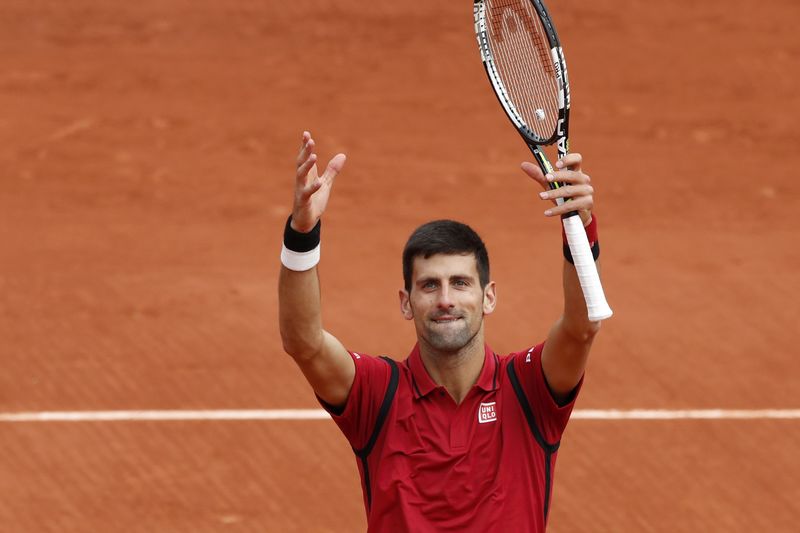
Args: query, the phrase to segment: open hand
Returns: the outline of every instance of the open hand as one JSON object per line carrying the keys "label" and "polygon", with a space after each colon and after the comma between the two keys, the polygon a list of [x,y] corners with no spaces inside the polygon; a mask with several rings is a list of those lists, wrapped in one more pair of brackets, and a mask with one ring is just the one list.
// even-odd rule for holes
{"label": "open hand", "polygon": [[329,199],[334,180],[343,167],[347,157],[341,153],[334,156],[329,162],[323,174],[319,176],[317,168],[317,155],[314,151],[315,143],[309,131],[304,131],[302,137],[301,146],[296,163],[296,176],[294,202],[291,225],[293,229],[299,232],[306,233],[312,230],[325,210]]}

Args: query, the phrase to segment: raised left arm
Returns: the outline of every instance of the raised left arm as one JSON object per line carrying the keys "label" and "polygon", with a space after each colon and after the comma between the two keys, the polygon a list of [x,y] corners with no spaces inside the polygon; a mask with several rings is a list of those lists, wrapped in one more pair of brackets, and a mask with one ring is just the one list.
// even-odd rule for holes
{"label": "raised left arm", "polygon": [[[577,385],[583,375],[592,343],[600,327],[600,322],[589,322],[585,301],[575,267],[564,259],[563,272],[564,308],[563,313],[550,330],[542,355],[542,367],[549,386],[557,400],[566,400]],[[556,164],[557,170],[547,176],[543,175],[537,164],[523,163],[522,168],[525,173],[540,184],[544,190],[540,195],[543,200],[552,201],[557,197],[571,198],[570,202],[548,208],[544,215],[551,217],[558,217],[565,213],[577,210],[585,226],[592,222],[593,195],[594,190],[590,184],[591,178],[581,170],[582,158],[579,153],[571,153]],[[549,181],[563,182],[567,185],[550,191]]]}

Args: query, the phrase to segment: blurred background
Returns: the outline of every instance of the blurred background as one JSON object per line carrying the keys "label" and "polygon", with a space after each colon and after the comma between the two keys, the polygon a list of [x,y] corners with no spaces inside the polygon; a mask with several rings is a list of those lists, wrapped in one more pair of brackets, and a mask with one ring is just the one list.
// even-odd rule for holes
{"label": "blurred background", "polygon": [[[1,0],[0,10],[0,387],[0,532],[70,532],[363,531],[366,525],[354,457],[333,423],[327,420],[225,421],[12,422],[12,414],[57,411],[317,408],[312,392],[280,346],[276,290],[282,227],[291,207],[294,160],[303,129],[312,131],[324,161],[339,151],[349,155],[326,214],[322,264],[325,326],[353,350],[404,359],[414,343],[414,331],[398,312],[401,248],[414,227],[435,217],[463,220],[480,232],[488,246],[499,294],[499,311],[487,319],[487,342],[501,354],[541,341],[561,310],[559,222],[545,218],[535,185],[518,170],[527,150],[495,101],[479,60],[469,2],[314,1],[142,0],[135,2]],[[577,409],[800,409],[797,346],[800,276],[797,130],[800,3],[788,0],[688,2],[551,0],[548,4],[565,48],[572,89],[571,143],[594,182],[602,239],[604,285],[614,312],[597,341]],[[800,511],[800,420],[574,420],[561,446],[549,532],[794,531]]]}

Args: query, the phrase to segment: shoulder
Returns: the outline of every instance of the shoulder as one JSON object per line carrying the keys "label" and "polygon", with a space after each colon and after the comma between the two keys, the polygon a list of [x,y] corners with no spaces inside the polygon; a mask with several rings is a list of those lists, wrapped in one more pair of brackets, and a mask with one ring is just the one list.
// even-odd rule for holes
{"label": "shoulder", "polygon": [[356,373],[376,373],[388,375],[391,371],[393,366],[398,364],[395,360],[385,355],[377,356],[360,352],[347,350],[356,366]]}
{"label": "shoulder", "polygon": [[[532,368],[540,367],[541,357],[544,345],[544,341],[540,343],[520,350],[503,355],[497,355],[499,361],[502,369],[507,371],[507,367],[512,363],[517,371],[529,366]],[[539,365],[535,365],[538,361]]]}
{"label": "shoulder", "polygon": [[545,377],[542,366],[542,354],[544,346],[543,342],[500,357],[501,377],[502,382],[508,383],[510,389],[514,389],[515,394],[519,397],[526,397],[535,404],[539,401],[553,401],[552,393]]}

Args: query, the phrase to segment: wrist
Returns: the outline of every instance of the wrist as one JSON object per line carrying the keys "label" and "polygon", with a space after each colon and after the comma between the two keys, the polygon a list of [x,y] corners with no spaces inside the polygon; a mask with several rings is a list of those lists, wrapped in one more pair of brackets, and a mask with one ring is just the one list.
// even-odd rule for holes
{"label": "wrist", "polygon": [[308,217],[302,217],[304,216],[297,217],[293,212],[289,217],[288,222],[289,226],[294,232],[302,234],[307,234],[312,233],[319,224],[319,219],[315,225],[313,225],[313,222],[303,219]]}
{"label": "wrist", "polygon": [[[588,242],[592,253],[593,259],[597,261],[600,252],[598,236],[598,228],[596,215],[592,212],[588,224],[584,225]],[[574,264],[574,263],[566,234],[562,225],[563,253],[565,258],[569,263]]]}
{"label": "wrist", "polygon": [[320,259],[321,225],[321,220],[318,220],[315,226],[309,232],[300,232],[293,227],[291,215],[287,220],[284,230],[283,245],[281,253],[281,262],[287,268],[294,271],[304,271],[309,270],[317,265]]}

